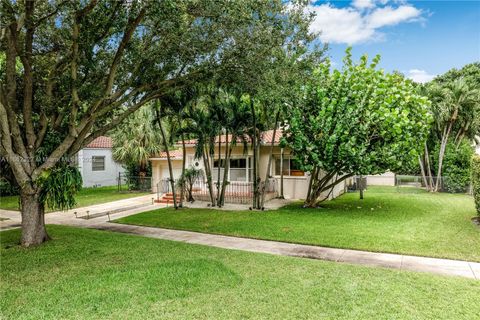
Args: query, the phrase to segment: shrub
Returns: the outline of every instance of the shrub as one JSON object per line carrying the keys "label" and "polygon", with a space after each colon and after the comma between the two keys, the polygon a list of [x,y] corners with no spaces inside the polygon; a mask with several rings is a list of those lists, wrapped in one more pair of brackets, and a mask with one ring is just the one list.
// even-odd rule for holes
{"label": "shrub", "polygon": [[18,195],[18,187],[15,186],[6,179],[2,178],[0,178],[0,196],[7,196],[14,195]]}
{"label": "shrub", "polygon": [[[465,193],[469,188],[471,180],[471,160],[474,150],[468,141],[463,141],[458,147],[452,143],[448,143],[447,145],[443,162],[443,170],[442,174],[443,180],[443,191],[454,193]],[[435,155],[438,160],[438,147],[435,153]]]}
{"label": "shrub", "polygon": [[472,179],[473,193],[476,207],[477,213],[480,217],[480,155],[474,155],[472,158],[472,164],[471,162],[472,172]]}

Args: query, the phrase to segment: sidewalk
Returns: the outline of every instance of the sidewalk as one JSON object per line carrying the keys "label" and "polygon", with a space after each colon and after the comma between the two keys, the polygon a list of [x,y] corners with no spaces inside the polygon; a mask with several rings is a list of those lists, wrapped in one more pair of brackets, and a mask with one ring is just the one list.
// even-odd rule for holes
{"label": "sidewalk", "polygon": [[176,241],[222,248],[279,255],[325,260],[362,265],[432,273],[453,276],[458,276],[480,280],[480,263],[434,258],[382,253],[304,245],[281,242],[252,239],[176,230],[109,223],[102,223],[89,226],[96,229],[139,235],[153,238]]}
{"label": "sidewalk", "polygon": [[[60,222],[68,223],[75,220],[86,221],[83,219],[76,219],[76,217],[87,217],[87,215],[94,216],[100,214],[105,214],[104,219],[99,219],[104,217],[94,218],[98,221],[108,221],[108,217],[105,212],[112,212],[111,216],[118,211],[123,211],[119,213],[121,214],[125,212],[134,212],[136,213],[162,207],[157,205],[155,206],[152,205],[152,200],[155,196],[154,193],[142,196],[124,199],[110,202],[72,209],[71,210],[50,212],[45,214],[45,220],[47,224],[50,223],[58,224]],[[4,230],[12,228],[19,227],[21,223],[21,215],[19,211],[4,210],[0,209],[0,222],[0,230]],[[139,209],[141,211],[135,211],[135,209]],[[121,217],[117,213],[116,217]]]}
{"label": "sidewalk", "polygon": [[[480,280],[480,263],[455,260],[382,253],[345,249],[332,248],[272,241],[200,233],[195,232],[110,223],[107,215],[89,219],[76,218],[72,210],[68,212],[54,212],[46,215],[46,223],[72,226],[117,232],[138,235],[153,238],[217,247],[221,248],[288,256],[324,260],[368,266],[381,267],[438,274],[452,276],[458,276]],[[81,212],[100,210],[113,210],[122,206],[126,208],[137,202],[142,205],[126,211],[110,214],[112,220],[138,213],[164,207],[164,205],[151,204],[151,200],[146,196],[136,198],[117,201],[107,204],[99,205],[78,209],[77,216]],[[20,214],[12,211],[0,210],[0,217],[13,217],[9,220],[1,221],[0,225],[9,221],[18,226]]]}

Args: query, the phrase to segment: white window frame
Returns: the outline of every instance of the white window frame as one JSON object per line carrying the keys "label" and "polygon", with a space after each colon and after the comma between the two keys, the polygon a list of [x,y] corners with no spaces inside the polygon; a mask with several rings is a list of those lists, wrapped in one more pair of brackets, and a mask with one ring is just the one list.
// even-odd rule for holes
{"label": "white window frame", "polygon": [[[249,180],[249,158],[251,157],[245,156],[233,156],[229,158],[231,159],[229,160],[244,159],[245,159],[246,163],[246,167],[244,169],[245,169],[246,177],[245,181],[238,180],[240,181],[238,182],[248,182]],[[218,159],[212,159],[212,172],[218,173],[218,167],[215,166],[215,161],[217,161],[220,159],[216,158]],[[229,169],[227,175],[227,180],[230,181],[231,173],[231,166],[229,166]],[[221,158],[220,160],[224,162],[225,158]],[[234,168],[237,169],[241,169],[243,168]],[[222,167],[219,169],[223,169]]]}
{"label": "white window frame", "polygon": [[[305,177],[306,175],[305,171],[303,171],[303,175],[291,175],[291,161],[295,158],[289,155],[284,155],[283,159],[283,163],[284,165],[287,160],[288,162],[288,174],[284,174],[284,178],[285,176],[290,177]],[[275,168],[272,168],[274,171],[272,176],[277,176],[277,177],[281,175],[281,173],[277,174],[277,160],[280,161],[281,161],[281,155],[275,155],[274,160],[275,158]],[[280,172],[282,169],[283,168],[280,168]]]}
{"label": "white window frame", "polygon": [[[92,156],[92,172],[105,171],[106,169],[106,165],[105,156]],[[95,168],[95,165],[99,163],[95,162],[98,161],[97,158],[103,160],[103,169],[101,169]]]}

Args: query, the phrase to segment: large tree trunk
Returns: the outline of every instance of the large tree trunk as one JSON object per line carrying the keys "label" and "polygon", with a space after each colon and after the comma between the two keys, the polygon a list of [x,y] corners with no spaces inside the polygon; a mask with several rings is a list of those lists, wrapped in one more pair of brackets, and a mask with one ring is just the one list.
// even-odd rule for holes
{"label": "large tree trunk", "polygon": [[209,152],[206,148],[202,151],[203,153],[203,158],[205,170],[205,173],[207,181],[207,185],[211,201],[211,206],[214,207],[216,203],[213,188],[213,183],[212,179],[211,166],[210,167],[211,161],[209,156]]}
{"label": "large tree trunk", "polygon": [[221,190],[219,200],[217,204],[220,207],[224,205],[225,203],[225,195],[226,189],[228,182],[228,175],[230,168],[230,159],[234,142],[236,141],[236,137],[233,133],[232,136],[232,140],[229,145],[228,136],[228,130],[226,133],[225,154],[224,173],[223,177]]}
{"label": "large tree trunk", "polygon": [[422,159],[422,156],[419,155],[418,157],[419,165],[421,170],[421,174],[423,182],[428,192],[430,189],[426,175],[425,171],[425,167],[424,162]]}
{"label": "large tree trunk", "polygon": [[429,176],[427,176],[429,184],[429,191],[433,191],[434,182],[433,181],[432,172],[430,164],[430,157],[427,144],[425,141],[424,145],[425,151],[426,170],[426,171],[428,175]]}
{"label": "large tree trunk", "polygon": [[361,174],[359,177],[359,191],[360,195],[359,195],[360,200],[363,200],[364,198],[364,192],[363,177]]}
{"label": "large tree trunk", "polygon": [[284,199],[284,175],[283,171],[284,155],[284,148],[281,148],[280,163],[280,194],[279,198],[282,199]]}
{"label": "large tree trunk", "polygon": [[252,208],[256,210],[259,206],[258,199],[259,195],[258,184],[257,175],[258,177],[257,166],[258,159],[257,154],[257,138],[256,117],[254,105],[253,98],[251,98],[250,103],[251,111],[252,113],[253,129],[252,145],[253,153],[253,200],[252,198],[253,203]]}
{"label": "large tree trunk", "polygon": [[22,228],[21,243],[23,247],[28,247],[41,244],[49,239],[45,226],[44,215],[44,205],[39,200],[39,192],[34,193],[30,193],[22,191],[20,195],[21,201]]}
{"label": "large tree trunk", "polygon": [[182,144],[182,171],[181,175],[183,180],[184,180],[184,184],[181,188],[180,193],[180,202],[179,206],[182,207],[183,207],[183,203],[185,195],[184,194],[185,185],[186,183],[184,177],[185,177],[186,161],[186,153],[185,138],[183,133],[181,134]]}
{"label": "large tree trunk", "polygon": [[[220,193],[221,183],[220,185],[221,177],[221,169],[222,165],[221,158],[221,129],[218,135],[218,159],[217,176],[216,195],[216,201],[218,206],[221,206],[220,201]],[[225,163],[223,166],[225,172]]]}
{"label": "large tree trunk", "polygon": [[270,149],[268,162],[267,167],[264,184],[263,184],[261,192],[261,200],[260,207],[263,208],[264,206],[266,191],[267,183],[270,176],[271,165],[273,156],[274,145],[277,128],[277,126],[280,114],[280,108],[277,112],[275,119],[275,126],[273,132]]}
{"label": "large tree trunk", "polygon": [[449,134],[450,134],[453,123],[454,122],[450,122],[447,127],[445,127],[441,142],[439,153],[438,162],[437,179],[435,183],[435,187],[434,191],[437,193],[440,187],[440,182],[442,174],[442,169],[444,156],[446,148],[446,146],[448,142]]}
{"label": "large tree trunk", "polygon": [[[311,189],[309,189],[309,193],[304,203],[303,207],[307,207],[312,208],[316,207],[322,202],[328,199],[334,187],[341,182],[350,177],[354,174],[347,174],[338,179],[335,178],[332,182],[332,179],[338,174],[335,172],[326,173],[324,177],[320,178],[318,176],[318,172],[322,172],[318,169],[317,173],[310,178],[315,180],[312,182]],[[332,188],[327,196],[322,199],[318,200],[322,192],[330,189]]]}
{"label": "large tree trunk", "polygon": [[158,122],[160,129],[165,149],[167,156],[167,160],[169,171],[170,182],[172,190],[174,209],[178,209],[176,196],[175,185],[175,181],[174,179],[172,165],[171,160],[168,143],[166,137],[164,129],[162,124],[162,120],[159,116]]}

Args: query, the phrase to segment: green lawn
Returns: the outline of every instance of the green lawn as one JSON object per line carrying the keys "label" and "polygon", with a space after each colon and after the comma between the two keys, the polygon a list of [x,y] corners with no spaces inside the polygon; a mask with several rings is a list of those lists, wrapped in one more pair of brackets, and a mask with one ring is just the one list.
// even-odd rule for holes
{"label": "green lawn", "polygon": [[7,319],[204,319],[478,319],[480,315],[478,300],[480,293],[480,282],[475,280],[377,268],[372,268],[329,262],[228,250],[101,231],[49,225],[48,230],[53,240],[37,248],[25,249],[18,247],[20,230],[1,231],[0,318]]}
{"label": "green lawn", "polygon": [[265,212],[252,211],[224,211],[208,209],[183,209],[176,211],[170,208],[150,211],[116,220],[121,223],[169,228],[274,240],[335,247],[457,259],[480,261],[480,229],[469,220],[475,215],[473,200],[471,196],[454,194],[433,194],[410,188],[402,189],[404,192],[397,192],[396,188],[382,187],[371,187],[366,191],[364,200],[359,200],[356,193],[346,194],[332,201],[324,203],[321,209],[302,209],[299,204],[291,205],[278,210]]}
{"label": "green lawn", "polygon": [[[88,188],[84,188],[80,191],[78,193],[76,197],[77,203],[77,207],[82,207],[97,204],[139,196],[143,195],[148,193],[132,192],[117,192],[117,186],[105,186],[107,187]],[[19,210],[18,205],[18,196],[6,196],[4,197],[0,197],[0,209],[13,210]]]}

